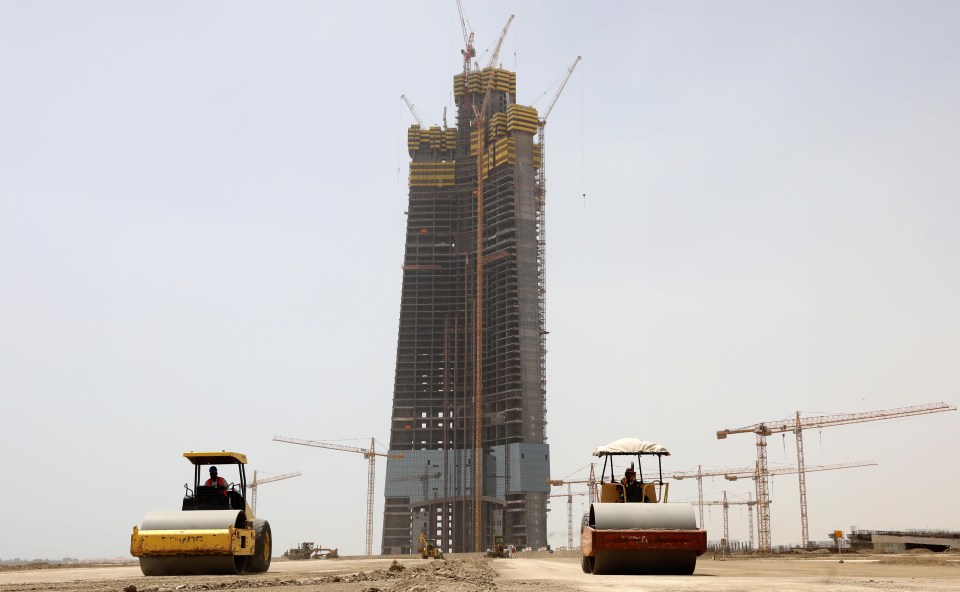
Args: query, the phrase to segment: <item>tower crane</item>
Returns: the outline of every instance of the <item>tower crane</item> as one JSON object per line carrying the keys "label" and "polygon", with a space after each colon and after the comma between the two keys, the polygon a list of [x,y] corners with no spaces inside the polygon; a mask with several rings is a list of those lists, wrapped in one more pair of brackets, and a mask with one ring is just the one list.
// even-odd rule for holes
{"label": "tower crane", "polygon": [[797,471],[799,482],[801,512],[802,544],[805,548],[809,542],[809,536],[802,431],[808,429],[884,420],[956,410],[956,407],[942,402],[929,404],[856,413],[834,414],[802,418],[798,410],[793,418],[770,422],[763,422],[741,428],[716,431],[717,439],[724,439],[730,434],[751,433],[756,435],[757,457],[757,486],[759,546],[761,551],[769,551],[771,543],[770,536],[770,519],[769,508],[766,502],[768,497],[766,437],[775,433],[793,432],[796,436],[797,456]]}
{"label": "tower crane", "polygon": [[[698,486],[698,496],[700,524],[704,525],[703,510],[705,504],[703,500],[702,477],[710,477],[721,476],[730,481],[734,481],[740,478],[753,478],[758,484],[760,480],[757,466],[733,469],[718,469],[706,472],[698,465],[697,472],[687,471],[667,474],[663,477],[680,481],[687,478],[696,478]],[[855,462],[826,465],[816,465],[805,468],[806,472],[815,472],[872,466],[878,465],[875,461],[855,461]],[[772,469],[767,472],[768,476],[795,474],[798,469],[791,467]],[[769,505],[769,498],[764,503]],[[758,504],[760,499],[758,495]]]}
{"label": "tower crane", "polygon": [[422,117],[416,109],[412,102],[402,93],[401,99],[405,102],[421,129],[425,129],[424,123]]}
{"label": "tower crane", "polygon": [[320,441],[315,441],[279,436],[274,436],[273,441],[281,442],[328,449],[358,453],[363,455],[368,461],[368,473],[366,515],[366,555],[372,555],[373,517],[375,473],[375,457],[381,456],[393,459],[404,459],[403,453],[384,453],[375,451],[375,439],[371,438],[370,448],[366,449]]}
{"label": "tower crane", "polygon": [[[587,492],[572,492],[570,488],[570,484],[575,482],[572,481],[568,482],[562,482],[567,484],[568,488],[567,493],[549,494],[548,497],[567,497],[568,541],[567,549],[573,549],[573,504],[572,500],[574,496],[581,496],[590,495],[589,491],[593,488],[589,488]],[[584,483],[588,481],[576,481],[576,483]]]}
{"label": "tower crane", "polygon": [[545,317],[546,301],[546,254],[545,211],[546,189],[545,162],[545,128],[547,119],[582,56],[578,56],[568,69],[542,116],[538,120],[538,142],[540,153],[540,160],[535,175],[535,181],[534,185],[537,232],[538,268],[539,328],[539,346],[541,354],[541,391],[546,393],[546,370],[545,366],[546,338],[547,334]]}
{"label": "tower crane", "polygon": [[[495,75],[492,70],[488,77],[483,100],[480,109],[473,103],[474,125],[477,131],[477,153],[476,157],[477,185],[475,193],[476,207],[476,244],[475,251],[476,273],[476,292],[474,306],[475,335],[474,354],[474,449],[473,470],[474,524],[474,552],[481,552],[483,547],[481,527],[482,505],[482,475],[483,385],[482,381],[483,319],[483,274],[484,268],[483,243],[484,239],[483,176],[486,162],[485,135],[485,123]],[[510,16],[497,41],[489,63],[488,68],[493,68],[497,63],[503,43],[515,15]],[[470,96],[466,91],[464,97]]]}
{"label": "tower crane", "polygon": [[[572,499],[572,495],[588,495],[588,501],[591,505],[596,502],[596,486],[597,482],[595,474],[595,463],[589,463],[590,471],[588,479],[569,480],[565,479],[553,480],[548,479],[547,484],[554,486],[560,486],[567,485],[568,490],[566,494],[552,494],[548,497],[556,497],[566,495],[568,498],[568,548],[573,548],[573,522]],[[571,493],[570,484],[588,484],[587,493]]]}
{"label": "tower crane", "polygon": [[302,475],[299,471],[268,477],[261,479],[258,478],[258,472],[255,470],[253,474],[253,479],[248,485],[248,487],[251,491],[251,509],[256,516],[257,494],[259,485],[296,477]]}
{"label": "tower crane", "polygon": [[753,507],[757,502],[751,499],[747,501],[728,501],[727,492],[723,490],[723,497],[722,501],[705,501],[703,505],[720,505],[723,509],[723,553],[729,552],[729,533],[728,510],[730,505],[746,505],[748,508],[749,532],[750,543],[751,549],[754,545],[753,524]]}
{"label": "tower crane", "polygon": [[461,0],[457,0],[457,4],[464,41],[464,48],[461,52],[463,56],[463,69],[465,90],[468,84],[467,77],[471,69],[471,61],[476,55],[476,51],[474,47],[474,33],[471,29],[467,20],[464,15],[462,4]]}

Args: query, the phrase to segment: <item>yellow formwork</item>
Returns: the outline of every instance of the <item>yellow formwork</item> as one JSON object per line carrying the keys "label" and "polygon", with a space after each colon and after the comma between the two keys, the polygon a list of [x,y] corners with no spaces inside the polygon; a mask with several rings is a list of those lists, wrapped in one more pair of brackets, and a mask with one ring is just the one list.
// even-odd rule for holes
{"label": "yellow formwork", "polygon": [[[533,134],[537,134],[539,122],[536,108],[514,104],[510,104],[505,112],[496,112],[489,120],[487,125],[488,133],[488,138],[498,138],[504,136],[514,131]],[[472,129],[470,139],[470,156],[475,155],[477,148],[477,131]]]}
{"label": "yellow formwork", "polygon": [[[467,83],[467,88],[469,92],[484,93],[492,75],[493,78],[492,90],[516,94],[516,73],[504,69],[496,68],[485,68],[480,71],[473,71],[468,74]],[[459,97],[463,96],[464,90],[464,75],[461,73],[454,76],[454,89],[455,97]]]}
{"label": "yellow formwork", "polygon": [[420,145],[420,138],[422,130],[420,126],[416,124],[410,126],[408,130],[408,150],[413,151],[418,149]]}
{"label": "yellow formwork", "polygon": [[[536,108],[512,104],[507,107],[507,112],[498,112],[491,117],[488,124],[487,132],[489,140],[485,143],[486,155],[482,173],[486,179],[489,174],[489,169],[493,166],[516,163],[516,139],[510,132],[517,132],[533,134],[537,133],[539,123]],[[470,155],[475,156],[477,152],[477,132],[474,128],[470,135]],[[542,156],[539,146],[534,143],[533,160],[534,167],[540,166]]]}
{"label": "yellow formwork", "polygon": [[497,112],[488,120],[488,134],[493,137],[498,137],[507,133],[508,129],[508,115],[502,112]]}
{"label": "yellow formwork", "polygon": [[456,129],[452,128],[443,129],[438,126],[433,126],[427,129],[421,129],[419,125],[413,124],[408,130],[408,149],[412,157],[414,151],[423,150],[454,151],[456,144]]}
{"label": "yellow formwork", "polygon": [[507,105],[506,118],[507,131],[519,131],[532,134],[536,134],[538,130],[538,114],[536,108],[513,104]]}
{"label": "yellow formwork", "polygon": [[[505,163],[514,164],[516,161],[516,143],[515,139],[508,136],[503,136],[498,138],[493,147],[496,155],[496,164],[501,164]],[[492,159],[488,156],[488,162]]]}
{"label": "yellow formwork", "polygon": [[447,162],[410,162],[409,187],[444,187],[453,186],[455,182],[455,163],[451,161]]}

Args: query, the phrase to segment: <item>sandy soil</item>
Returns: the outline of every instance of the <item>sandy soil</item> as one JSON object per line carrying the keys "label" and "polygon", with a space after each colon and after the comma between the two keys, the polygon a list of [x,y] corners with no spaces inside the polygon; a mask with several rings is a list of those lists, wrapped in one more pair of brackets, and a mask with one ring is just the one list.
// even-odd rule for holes
{"label": "sandy soil", "polygon": [[960,555],[938,556],[859,556],[846,558],[842,564],[834,557],[743,559],[712,560],[702,557],[693,576],[591,576],[582,572],[577,558],[546,557],[493,560],[472,556],[459,556],[446,561],[403,559],[397,562],[380,558],[274,562],[267,574],[245,576],[143,577],[136,565],[53,569],[28,569],[0,572],[0,592],[90,592],[102,590],[121,592],[184,592],[255,589],[259,592],[442,592],[605,592],[612,587],[619,591],[737,592],[792,591],[815,592],[914,591],[935,592],[960,591]]}

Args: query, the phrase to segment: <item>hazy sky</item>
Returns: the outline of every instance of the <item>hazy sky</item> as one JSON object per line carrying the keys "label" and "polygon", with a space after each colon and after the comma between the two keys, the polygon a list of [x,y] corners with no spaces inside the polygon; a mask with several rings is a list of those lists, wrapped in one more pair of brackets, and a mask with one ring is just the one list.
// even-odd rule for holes
{"label": "hazy sky", "polygon": [[[405,227],[408,112],[398,97],[405,92],[430,122],[439,123],[458,69],[462,39],[454,0],[423,2],[101,2],[0,1],[0,506],[5,513],[0,558],[127,556],[130,530],[150,510],[177,510],[191,471],[184,450],[230,449],[248,453],[251,470],[304,476],[262,486],[258,510],[273,526],[277,554],[305,540],[353,553],[363,552],[366,464],[362,456],[271,442],[273,434],[357,444],[388,442]],[[512,12],[517,15],[501,56],[503,67],[518,70],[518,102],[543,107],[574,57],[584,56],[547,125],[548,217],[548,431],[554,477],[585,476],[593,447],[627,435],[660,442],[674,453],[665,468],[741,467],[756,459],[752,435],[717,441],[715,431],[803,413],[851,412],[960,399],[960,7],[954,2],[463,2],[483,53]],[[960,528],[956,443],[960,412],[837,428],[805,434],[808,465],[876,459],[878,467],[809,475],[807,480],[811,539],[824,540],[833,529]],[[773,544],[800,542],[796,477],[777,477],[772,483]],[[753,483],[707,479],[707,499],[745,498]],[[566,545],[566,502],[554,497],[549,523],[550,543]],[[769,438],[771,464],[795,462],[793,436]],[[379,550],[384,466],[378,463],[374,550]],[[731,538],[746,540],[746,510],[731,509]],[[673,485],[671,499],[696,499],[694,481]],[[706,514],[710,540],[722,536],[721,511]]]}

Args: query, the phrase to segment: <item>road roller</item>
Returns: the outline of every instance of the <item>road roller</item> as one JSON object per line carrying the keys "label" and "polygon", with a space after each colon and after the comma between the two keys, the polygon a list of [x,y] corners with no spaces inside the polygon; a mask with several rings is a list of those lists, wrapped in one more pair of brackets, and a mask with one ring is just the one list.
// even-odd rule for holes
{"label": "road roller", "polygon": [[[134,526],[131,538],[131,554],[138,558],[142,572],[147,576],[186,575],[228,575],[266,572],[270,566],[272,554],[272,538],[269,522],[255,517],[246,499],[245,455],[237,452],[191,452],[182,454],[194,466],[193,487],[186,483],[181,511],[161,511],[148,513],[139,527]],[[223,474],[237,480],[229,483]]]}
{"label": "road roller", "polygon": [[[668,503],[669,484],[663,482],[662,457],[671,455],[662,445],[634,438],[624,438],[594,449],[593,455],[604,458],[601,479],[589,485],[595,488],[597,503],[593,503],[582,518],[581,537],[582,570],[589,574],[655,574],[688,575],[694,572],[697,558],[707,550],[707,531],[697,528],[693,505],[680,503]],[[644,475],[643,459],[649,464],[655,456],[658,473]],[[623,472],[623,478],[618,477],[615,459]]]}

